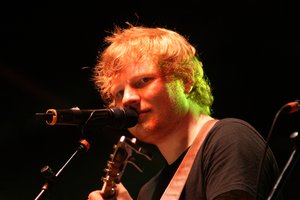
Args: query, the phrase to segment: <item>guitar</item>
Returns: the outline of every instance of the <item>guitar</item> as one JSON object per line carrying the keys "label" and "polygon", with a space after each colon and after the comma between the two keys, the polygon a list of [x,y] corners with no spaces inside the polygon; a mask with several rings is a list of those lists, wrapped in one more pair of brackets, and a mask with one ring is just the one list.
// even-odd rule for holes
{"label": "guitar", "polygon": [[103,185],[101,190],[103,199],[108,199],[114,197],[115,193],[116,184],[120,183],[121,181],[122,176],[128,163],[130,163],[131,164],[141,172],[143,172],[143,171],[140,166],[135,163],[134,160],[133,153],[136,153],[143,156],[149,160],[152,160],[151,155],[148,153],[142,148],[136,145],[136,138],[131,138],[131,139],[124,136],[123,137],[122,135],[117,144],[114,145],[114,151],[111,155],[110,153],[110,158],[107,163],[107,165],[104,171],[105,171],[105,175],[106,176],[102,177]]}

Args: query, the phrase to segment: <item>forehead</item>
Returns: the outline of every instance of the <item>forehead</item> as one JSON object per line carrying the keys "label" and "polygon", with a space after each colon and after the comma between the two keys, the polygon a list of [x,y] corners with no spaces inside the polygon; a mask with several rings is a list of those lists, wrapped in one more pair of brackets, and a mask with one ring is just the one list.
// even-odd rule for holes
{"label": "forehead", "polygon": [[112,88],[113,88],[121,84],[125,84],[127,82],[135,81],[135,79],[138,79],[144,76],[151,75],[158,75],[160,74],[160,70],[159,69],[156,65],[148,63],[145,63],[141,64],[131,64],[124,67],[118,72],[116,74],[112,80]]}
{"label": "forehead", "polygon": [[149,74],[158,74],[159,72],[159,71],[158,67],[152,64],[148,63],[143,63],[145,64],[135,64],[129,65],[125,67],[116,74],[116,76],[115,80],[125,79],[129,80],[133,78],[138,77]]}

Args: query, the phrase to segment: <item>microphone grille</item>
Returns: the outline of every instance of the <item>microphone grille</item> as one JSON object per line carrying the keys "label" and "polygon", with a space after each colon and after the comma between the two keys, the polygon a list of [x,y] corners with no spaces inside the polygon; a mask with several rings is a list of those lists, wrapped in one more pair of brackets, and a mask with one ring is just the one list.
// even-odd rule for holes
{"label": "microphone grille", "polygon": [[124,108],[120,108],[114,107],[110,109],[113,111],[115,118],[114,116],[114,121],[112,124],[118,129],[124,129],[132,127],[136,125],[138,121],[138,116],[137,112],[133,109],[128,107],[123,109]]}

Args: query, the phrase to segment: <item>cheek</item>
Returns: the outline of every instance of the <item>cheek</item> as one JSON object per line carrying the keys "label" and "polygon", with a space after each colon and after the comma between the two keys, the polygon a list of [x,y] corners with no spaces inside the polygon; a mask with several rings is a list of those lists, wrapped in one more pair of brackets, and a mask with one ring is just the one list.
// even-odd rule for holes
{"label": "cheek", "polygon": [[179,82],[172,82],[174,83],[170,83],[167,87],[167,92],[170,99],[170,103],[172,104],[173,109],[175,109],[178,114],[182,112],[182,110],[186,110],[186,109],[188,106],[188,102],[187,100],[185,92],[184,94],[184,89],[181,83]]}
{"label": "cheek", "polygon": [[166,98],[167,96],[166,90],[165,89],[162,85],[158,83],[159,84],[153,84],[142,92],[140,93],[144,99],[151,101],[158,101]]}

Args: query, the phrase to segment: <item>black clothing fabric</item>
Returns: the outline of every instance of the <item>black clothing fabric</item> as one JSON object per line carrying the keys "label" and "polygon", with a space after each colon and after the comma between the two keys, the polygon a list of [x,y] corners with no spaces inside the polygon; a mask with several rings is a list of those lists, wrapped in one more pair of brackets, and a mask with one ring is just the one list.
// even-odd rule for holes
{"label": "black clothing fabric", "polygon": [[[233,118],[227,118],[219,120],[209,132],[198,152],[184,188],[181,195],[180,199],[185,200],[211,200],[221,194],[234,190],[240,190],[245,191],[254,197],[256,196],[256,188],[259,164],[263,154],[265,146],[265,141],[261,135],[248,123],[242,120]],[[184,152],[173,164],[167,165],[161,170],[142,187],[138,196],[138,200],[159,200],[183,158],[186,152]],[[260,195],[261,199],[266,199],[274,184],[279,174],[277,163],[275,157],[269,148],[267,154],[262,170],[263,178],[260,184]]]}

